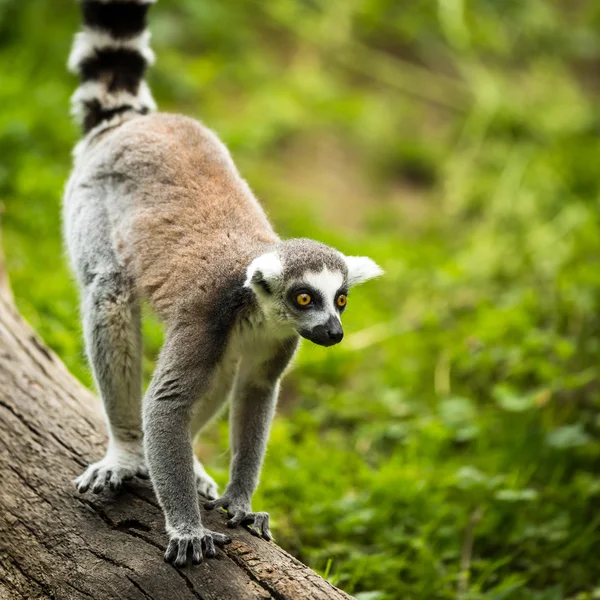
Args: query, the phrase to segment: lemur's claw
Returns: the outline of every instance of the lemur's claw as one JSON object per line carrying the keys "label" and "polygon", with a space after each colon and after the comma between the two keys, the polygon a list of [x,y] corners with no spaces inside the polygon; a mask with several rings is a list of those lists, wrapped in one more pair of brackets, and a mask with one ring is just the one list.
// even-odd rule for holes
{"label": "lemur's claw", "polygon": [[222,503],[223,498],[218,498],[204,503],[204,508],[207,510],[212,510],[218,507],[221,507],[226,508],[223,501]]}
{"label": "lemur's claw", "polygon": [[231,517],[227,523],[227,527],[234,528],[241,524],[245,525],[250,533],[257,537],[261,537],[268,541],[274,540],[269,527],[269,513],[264,512],[228,511],[228,516]]}
{"label": "lemur's claw", "polygon": [[268,541],[274,540],[269,527],[269,514],[265,512],[252,512],[248,504],[239,502],[232,500],[226,494],[219,499],[204,503],[205,509],[212,510],[215,508],[222,508],[227,510],[228,521],[227,526],[231,528],[235,528],[241,524],[245,525],[250,533],[258,537],[261,537]]}
{"label": "lemur's claw", "polygon": [[173,564],[177,567],[184,567],[189,564],[196,565],[201,563],[204,557],[215,557],[217,553],[215,545],[221,546],[231,542],[231,539],[226,535],[207,530],[203,530],[197,534],[176,535],[171,538],[164,556],[165,561]]}
{"label": "lemur's claw", "polygon": [[218,492],[215,488],[214,492],[213,490],[206,490],[198,489],[200,495],[212,500],[216,499],[218,495]]}

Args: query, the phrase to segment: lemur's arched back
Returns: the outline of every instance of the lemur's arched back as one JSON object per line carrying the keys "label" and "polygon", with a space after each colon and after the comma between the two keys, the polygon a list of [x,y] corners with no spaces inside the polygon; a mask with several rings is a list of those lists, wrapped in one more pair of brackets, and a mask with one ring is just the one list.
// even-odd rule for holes
{"label": "lemur's arched back", "polygon": [[[149,0],[82,0],[83,30],[76,35],[68,66],[81,76],[81,84],[72,99],[85,133],[75,155],[75,164],[65,192],[63,213],[65,242],[81,291],[85,343],[95,380],[106,410],[109,440],[106,456],[88,467],[76,482],[80,492],[119,488],[127,478],[149,474],[164,513],[170,541],[164,558],[179,565],[201,562],[203,555],[215,556],[215,543],[226,543],[227,536],[204,529],[201,520],[198,494],[208,499],[207,508],[225,507],[230,525],[251,524],[253,532],[270,540],[269,514],[252,512],[250,500],[257,486],[282,374],[293,356],[300,336],[327,347],[342,341],[341,319],[349,288],[382,273],[377,264],[365,257],[350,257],[311,239],[279,240],[260,205],[237,170],[225,146],[204,125],[183,116],[153,113],[154,103],[142,76],[153,58],[145,28]],[[232,394],[230,417],[232,457],[229,484],[218,501],[216,485],[193,455],[192,436],[203,427]],[[140,301],[145,297],[165,324],[165,339],[150,386],[141,400]]]}

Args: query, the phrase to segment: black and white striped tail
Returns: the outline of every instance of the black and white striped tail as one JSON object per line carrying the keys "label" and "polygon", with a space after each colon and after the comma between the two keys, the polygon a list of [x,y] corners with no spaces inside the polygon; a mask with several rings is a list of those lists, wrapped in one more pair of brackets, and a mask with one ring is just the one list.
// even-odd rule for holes
{"label": "black and white striped tail", "polygon": [[119,115],[144,114],[157,109],[151,93],[143,77],[147,66],[153,64],[154,56],[149,44],[150,33],[146,28],[146,19],[148,8],[155,0],[80,0],[83,20],[82,31],[76,34],[68,63],[69,70],[79,75],[81,84],[72,97],[72,113],[82,125],[85,133],[102,123]]}

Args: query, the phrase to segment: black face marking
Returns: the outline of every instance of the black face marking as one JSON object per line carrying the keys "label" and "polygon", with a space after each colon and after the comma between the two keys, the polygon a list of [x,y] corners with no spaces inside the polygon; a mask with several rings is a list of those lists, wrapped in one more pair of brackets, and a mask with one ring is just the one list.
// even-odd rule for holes
{"label": "black face marking", "polygon": [[132,37],[141,33],[146,27],[146,18],[149,6],[148,4],[141,4],[134,2],[114,2],[108,3],[90,0],[85,0],[82,4],[83,22],[89,27],[106,31],[114,38],[120,39]]}
{"label": "black face marking", "polygon": [[[309,287],[304,286],[302,287],[293,287],[289,289],[286,295],[288,303],[297,311],[304,311],[308,309],[320,309],[323,305],[323,299],[320,293]],[[311,303],[305,306],[299,305],[296,299],[298,295],[302,295],[303,294],[308,294],[311,299]]]}
{"label": "black face marking", "polygon": [[109,48],[100,50],[96,50],[94,56],[88,58],[79,65],[79,71],[82,82],[105,78],[110,77],[107,87],[108,92],[125,90],[133,94],[137,94],[140,82],[143,77],[147,64],[145,59],[138,51],[124,48],[117,49]]}
{"label": "black face marking", "polygon": [[[336,308],[340,314],[344,312],[347,306],[348,296],[348,288],[345,286],[341,287],[336,293],[335,297],[335,301],[334,303]],[[342,295],[346,297],[346,304],[343,306],[339,306],[337,302],[338,298]]]}

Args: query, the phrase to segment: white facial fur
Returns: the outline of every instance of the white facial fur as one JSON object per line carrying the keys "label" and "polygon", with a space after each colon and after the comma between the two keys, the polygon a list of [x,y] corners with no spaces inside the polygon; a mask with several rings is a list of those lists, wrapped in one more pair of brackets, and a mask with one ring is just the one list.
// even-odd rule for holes
{"label": "white facial fur", "polygon": [[318,311],[315,315],[314,324],[323,323],[331,316],[334,316],[341,321],[339,312],[335,307],[335,302],[338,292],[342,286],[344,279],[342,273],[335,271],[329,271],[326,267],[320,272],[309,272],[303,278],[303,282],[320,293],[324,304],[323,310]]}

